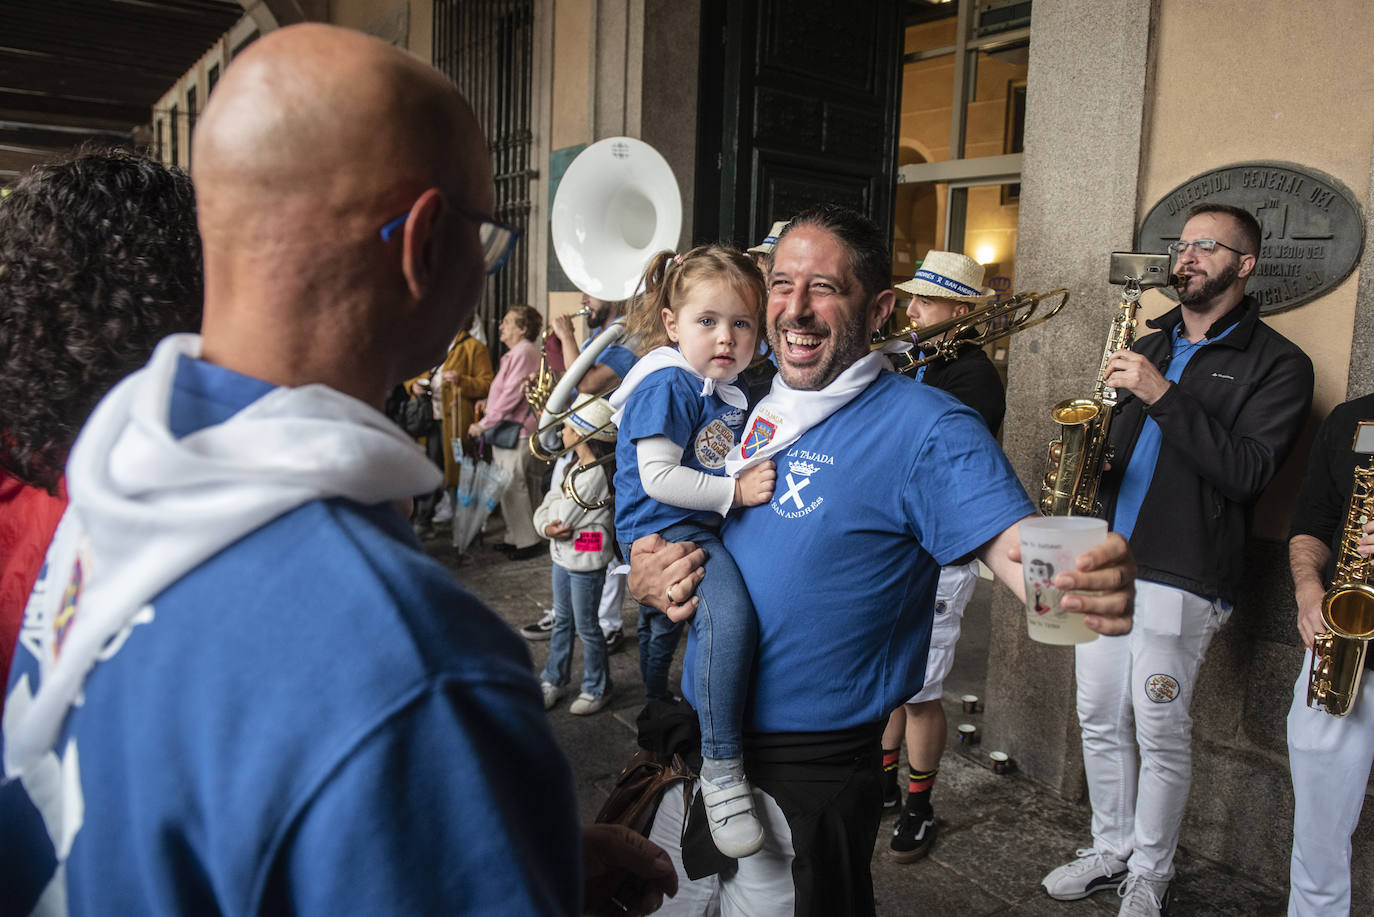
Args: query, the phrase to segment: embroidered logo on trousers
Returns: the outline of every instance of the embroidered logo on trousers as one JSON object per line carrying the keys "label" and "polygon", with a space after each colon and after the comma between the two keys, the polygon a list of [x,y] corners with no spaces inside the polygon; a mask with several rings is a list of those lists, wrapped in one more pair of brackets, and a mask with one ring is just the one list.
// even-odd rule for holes
{"label": "embroidered logo on trousers", "polygon": [[1162,704],[1171,702],[1177,698],[1180,692],[1179,682],[1171,676],[1166,674],[1157,674],[1149,676],[1146,680],[1145,689],[1147,697],[1153,702]]}

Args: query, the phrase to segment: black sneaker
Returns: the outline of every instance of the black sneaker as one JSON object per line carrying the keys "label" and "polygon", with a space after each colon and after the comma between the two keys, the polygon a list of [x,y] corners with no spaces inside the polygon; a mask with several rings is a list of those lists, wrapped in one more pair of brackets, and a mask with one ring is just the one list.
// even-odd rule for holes
{"label": "black sneaker", "polygon": [[546,611],[542,617],[535,622],[522,626],[519,631],[524,638],[531,641],[549,641],[554,624],[554,613],[551,609]]}
{"label": "black sneaker", "polygon": [[936,823],[932,811],[922,815],[914,814],[904,809],[898,818],[890,845],[895,862],[904,863],[913,862],[927,855],[933,843],[936,832]]}
{"label": "black sneaker", "polygon": [[882,775],[883,787],[883,809],[892,809],[897,807],[901,800],[898,788],[898,768],[894,766],[891,770],[885,768]]}

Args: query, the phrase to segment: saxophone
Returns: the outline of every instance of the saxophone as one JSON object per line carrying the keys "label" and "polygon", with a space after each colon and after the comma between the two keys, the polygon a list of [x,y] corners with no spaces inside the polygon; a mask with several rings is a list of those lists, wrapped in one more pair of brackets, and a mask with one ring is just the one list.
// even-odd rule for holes
{"label": "saxophone", "polygon": [[1043,483],[1040,509],[1045,516],[1100,516],[1100,509],[1097,492],[1105,463],[1111,459],[1111,450],[1107,443],[1111,422],[1118,398],[1116,389],[1106,386],[1103,378],[1108,360],[1117,350],[1128,349],[1134,341],[1137,323],[1136,314],[1143,288],[1137,279],[1129,279],[1125,284],[1118,314],[1113,320],[1101,360],[1093,393],[1090,398],[1069,399],[1058,403],[1052,410],[1052,419],[1060,426],[1059,437],[1049,444],[1050,469]]}
{"label": "saxophone", "polygon": [[[1341,537],[1335,577],[1322,599],[1322,616],[1328,630],[1314,636],[1307,705],[1335,716],[1349,715],[1357,698],[1369,640],[1374,636],[1374,586],[1370,586],[1371,559],[1356,550],[1365,524],[1374,514],[1374,461],[1373,457],[1368,465],[1356,468],[1351,496]],[[1374,422],[1362,422],[1357,426],[1356,451],[1371,451],[1360,447],[1360,432],[1374,436]]]}

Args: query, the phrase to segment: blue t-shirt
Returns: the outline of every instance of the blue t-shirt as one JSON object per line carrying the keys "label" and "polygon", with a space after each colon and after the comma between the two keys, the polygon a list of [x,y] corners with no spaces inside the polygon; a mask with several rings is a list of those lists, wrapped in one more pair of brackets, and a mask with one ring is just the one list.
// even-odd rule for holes
{"label": "blue t-shirt", "polygon": [[[85,804],[65,866],[65,890],[70,914],[181,914],[580,913],[580,841],[571,778],[548,727],[523,641],[421,551],[395,508],[336,499],[307,503],[229,546],[155,597],[151,622],[135,625],[118,651],[94,668],[55,745]],[[0,911],[27,913],[56,871],[54,846],[35,800],[19,780],[1,785]],[[222,419],[263,391],[262,382],[185,360],[176,377],[170,415],[182,433]],[[37,691],[37,661],[20,645],[11,674],[11,695],[22,678]],[[529,792],[529,770],[510,766],[512,761],[541,761],[539,793]]]}
{"label": "blue t-shirt", "polygon": [[[610,344],[598,356],[596,362],[611,368],[622,381],[638,359],[632,350],[620,344]],[[580,349],[584,350],[603,332],[603,328],[593,329]]]}
{"label": "blue t-shirt", "polygon": [[738,440],[746,418],[746,412],[728,405],[717,395],[701,396],[702,383],[682,368],[665,368],[647,376],[625,402],[617,440],[617,470],[614,482],[616,493],[616,537],[626,547],[639,537],[656,532],[686,519],[710,523],[719,522],[719,514],[689,510],[656,501],[644,492],[637,459],[636,441],[663,435],[683,448],[682,466],[713,475],[723,475],[726,456]]}
{"label": "blue t-shirt", "polygon": [[[1129,541],[1153,477],[1162,443],[1162,433],[1157,422],[1146,414],[1129,462],[1123,473],[1113,517],[1113,529]],[[1184,325],[1181,321],[1173,327],[1169,363],[1163,374],[1166,380],[1177,383],[1194,355],[1204,347],[1224,337],[1236,328],[1234,323],[1215,338],[1190,343],[1182,335]]]}
{"label": "blue t-shirt", "polygon": [[[746,581],[759,620],[759,648],[746,717],[746,732],[832,731],[877,722],[923,686],[939,568],[969,554],[1035,509],[980,416],[944,392],[886,371],[870,387],[775,458],[779,480],[771,503],[732,513],[723,530],[724,542]],[[691,672],[697,647],[690,637],[683,669]],[[690,679],[684,679],[683,692],[692,699]]]}

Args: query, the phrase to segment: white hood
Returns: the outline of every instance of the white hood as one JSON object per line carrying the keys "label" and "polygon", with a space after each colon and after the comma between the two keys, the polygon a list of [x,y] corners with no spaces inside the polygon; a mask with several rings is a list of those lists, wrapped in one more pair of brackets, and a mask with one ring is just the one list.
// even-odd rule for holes
{"label": "white hood", "polygon": [[[74,445],[67,468],[69,509],[49,550],[47,568],[26,609],[20,647],[38,655],[40,690],[19,716],[6,716],[4,773],[13,779],[53,746],[69,708],[79,700],[84,679],[111,640],[132,625],[135,615],[156,595],[224,547],[306,502],[338,496],[370,505],[407,497],[439,487],[441,475],[410,439],[382,414],[353,398],[322,385],[274,389],[226,421],[176,439],[168,428],[170,395],[179,357],[200,355],[200,337],[176,334],[160,343],[147,366],[121,382],[99,404]],[[75,618],[59,645],[54,625],[77,559],[81,564],[81,585]]]}

